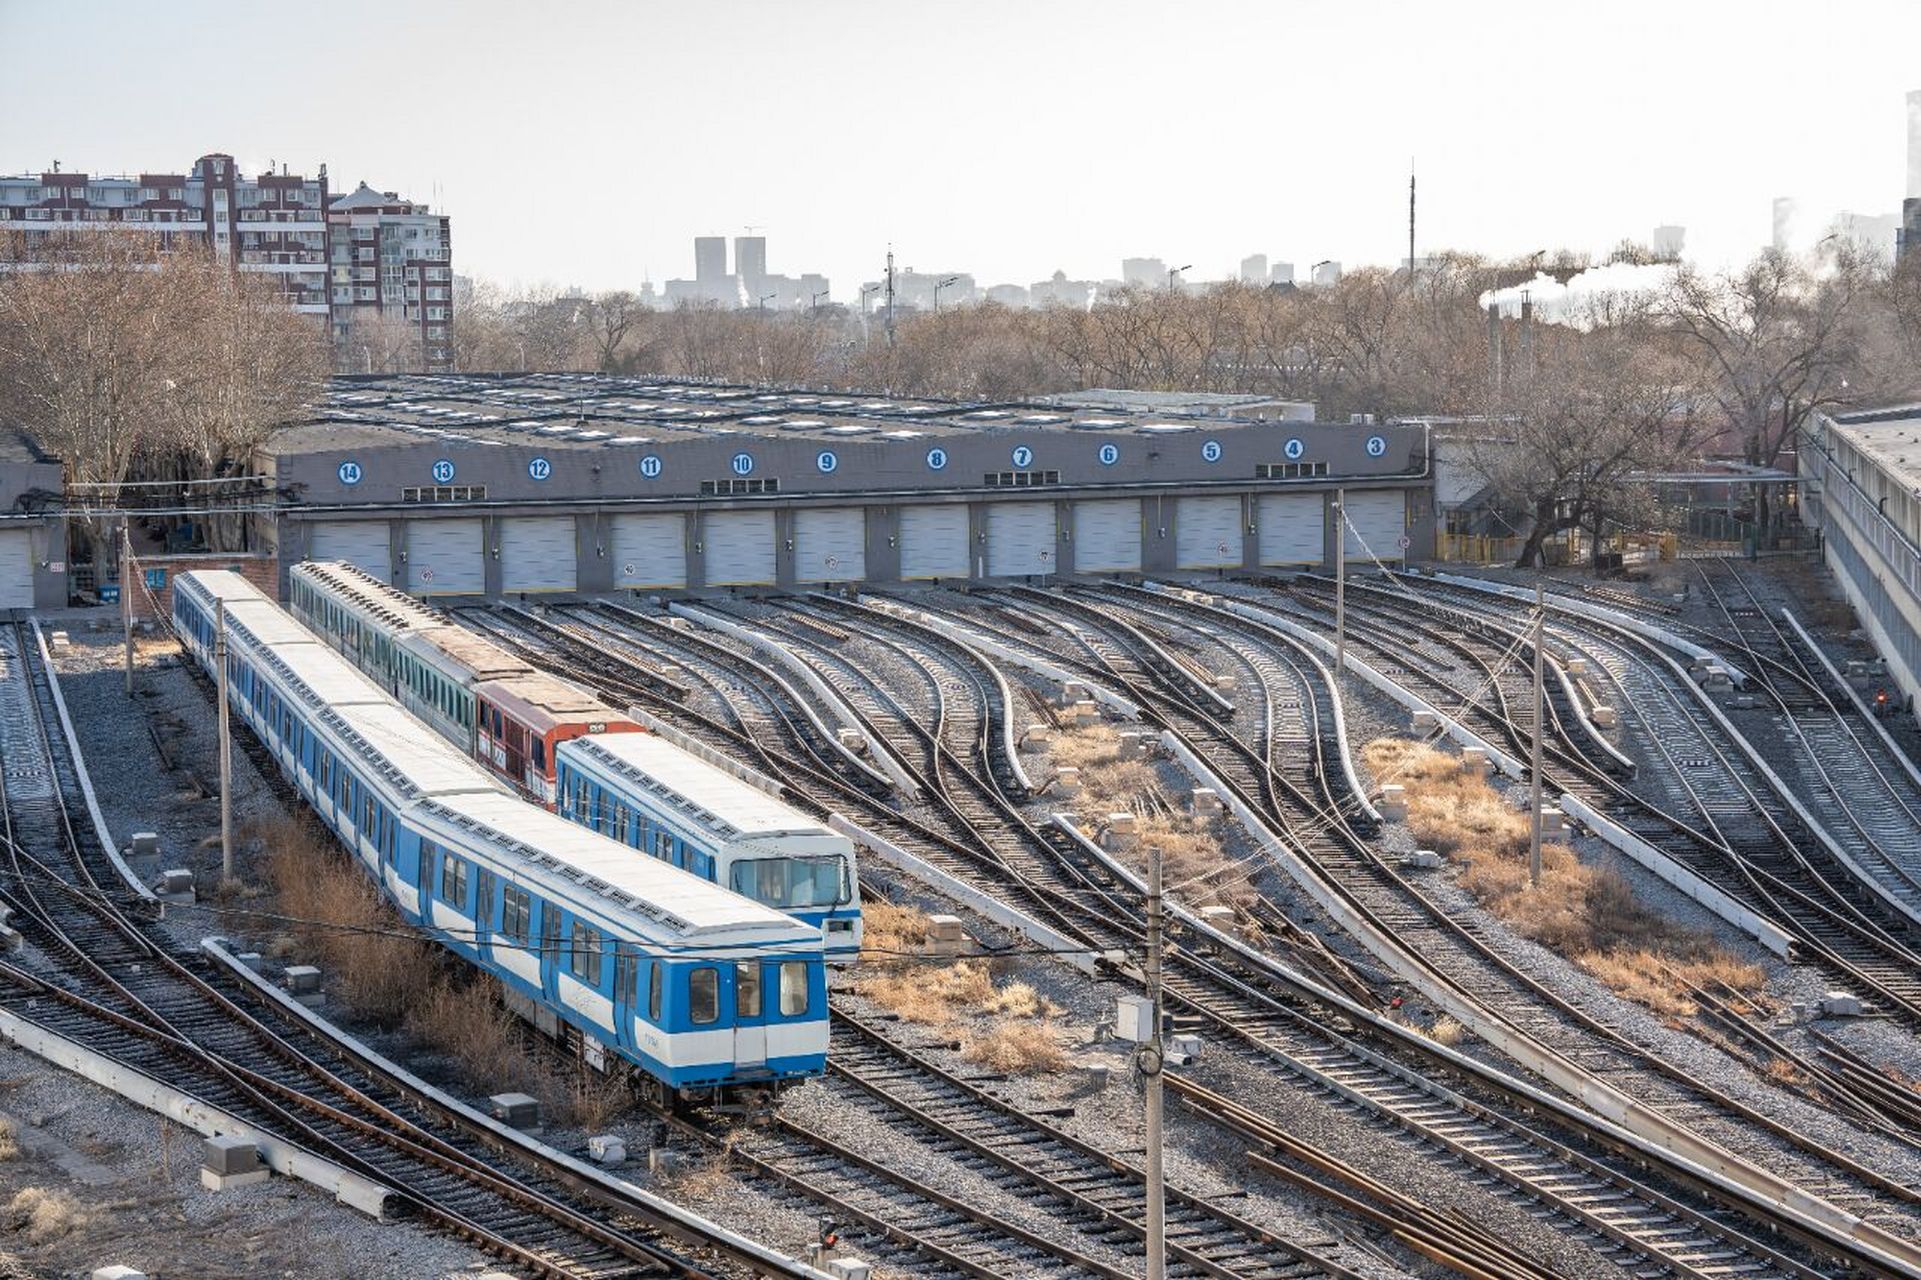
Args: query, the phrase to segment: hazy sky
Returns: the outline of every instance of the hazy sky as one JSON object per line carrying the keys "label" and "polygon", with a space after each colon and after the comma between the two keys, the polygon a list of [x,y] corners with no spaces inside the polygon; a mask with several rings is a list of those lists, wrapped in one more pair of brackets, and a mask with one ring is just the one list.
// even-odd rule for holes
{"label": "hazy sky", "polygon": [[251,171],[273,158],[310,173],[324,160],[339,191],[360,180],[439,203],[453,216],[456,269],[504,280],[610,288],[692,274],[691,236],[764,228],[775,272],[826,271],[842,299],[878,272],[890,239],[903,267],[972,271],[982,283],[1116,275],[1121,256],[1160,256],[1202,278],[1227,275],[1251,251],[1290,261],[1388,262],[1405,253],[1407,162],[1420,167],[1422,251],[1448,246],[1505,254],[1563,245],[1599,251],[1666,221],[1687,225],[1690,252],[1711,260],[1749,253],[1769,238],[1771,198],[1796,194],[1813,210],[1895,211],[1904,192],[1904,91],[1921,86],[1921,2],[1683,0],[1525,3],[1055,0],[690,0],[680,2],[326,0],[316,5],[0,0],[0,170],[179,171],[205,151],[230,151]]}

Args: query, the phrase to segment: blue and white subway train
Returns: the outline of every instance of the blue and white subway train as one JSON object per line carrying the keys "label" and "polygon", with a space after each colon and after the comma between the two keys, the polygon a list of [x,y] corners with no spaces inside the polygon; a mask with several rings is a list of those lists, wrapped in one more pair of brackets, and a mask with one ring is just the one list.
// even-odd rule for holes
{"label": "blue and white subway train", "polygon": [[174,584],[174,620],[183,644],[202,667],[212,672],[215,600],[225,602],[231,706],[273,754],[283,772],[409,921],[502,983],[512,1006],[553,1034],[563,1024],[578,1030],[584,1058],[603,1068],[609,1054],[634,1065],[657,1097],[703,1101],[735,1088],[775,1086],[824,1072],[828,1036],[825,966],[819,929],[526,803],[460,752],[435,737],[352,665],[235,573],[183,573]]}
{"label": "blue and white subway train", "polygon": [[571,738],[557,749],[557,814],[780,911],[788,912],[823,930],[827,959],[841,964],[858,960],[862,931],[855,849],[850,839],[762,790],[651,733]]}

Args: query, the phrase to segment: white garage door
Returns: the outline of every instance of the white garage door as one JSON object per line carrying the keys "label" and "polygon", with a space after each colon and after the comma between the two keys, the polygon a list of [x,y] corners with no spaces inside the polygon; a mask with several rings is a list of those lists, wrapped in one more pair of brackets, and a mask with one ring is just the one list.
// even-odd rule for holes
{"label": "white garage door", "polygon": [[1078,501],[1073,507],[1073,566],[1076,573],[1103,573],[1139,571],[1142,561],[1142,528],[1140,503],[1137,499]]}
{"label": "white garage door", "polygon": [[902,579],[965,578],[970,575],[969,530],[969,512],[966,504],[954,504],[907,506],[899,510],[900,572]]}
{"label": "white garage door", "polygon": [[1241,523],[1242,503],[1239,497],[1186,497],[1179,499],[1177,513],[1177,567],[1185,569],[1239,566],[1243,560],[1243,539]]}
{"label": "white garage door", "polygon": [[1323,563],[1325,546],[1325,499],[1320,493],[1263,494],[1259,509],[1259,557],[1262,565],[1319,565]]}
{"label": "white garage door", "polygon": [[865,511],[859,507],[821,510],[802,510],[795,513],[794,580],[799,583],[862,581],[865,577]]}
{"label": "white garage door", "polygon": [[577,560],[575,520],[573,516],[544,516],[540,517],[506,517],[500,523],[501,588],[504,593],[546,592],[572,592],[577,586]]}
{"label": "white garage door", "polygon": [[752,512],[719,512],[706,515],[703,520],[704,582],[708,586],[773,584],[776,580],[773,512],[767,511]]}
{"label": "white garage door", "polygon": [[348,522],[323,522],[313,525],[309,558],[318,561],[342,561],[361,569],[385,583],[391,580],[390,526],[385,521],[352,521]]}
{"label": "white garage door", "polygon": [[409,522],[407,537],[407,589],[417,595],[483,594],[486,588],[481,520],[475,519],[421,519]]}
{"label": "white garage door", "polygon": [[612,548],[615,586],[623,588],[684,588],[687,584],[685,533],[685,518],[682,514],[654,513],[626,513],[613,516],[612,524]]}
{"label": "white garage door", "polygon": [[1371,563],[1369,556],[1384,562],[1397,562],[1405,558],[1399,542],[1405,531],[1405,496],[1402,490],[1347,490],[1346,494],[1345,551],[1349,568],[1355,568],[1360,563]]}
{"label": "white garage door", "polygon": [[27,529],[0,531],[0,610],[33,608],[34,602],[32,535]]}
{"label": "white garage door", "polygon": [[991,577],[1008,577],[1052,573],[1057,567],[1055,560],[1056,532],[1054,506],[1051,501],[990,504],[987,510],[987,574]]}

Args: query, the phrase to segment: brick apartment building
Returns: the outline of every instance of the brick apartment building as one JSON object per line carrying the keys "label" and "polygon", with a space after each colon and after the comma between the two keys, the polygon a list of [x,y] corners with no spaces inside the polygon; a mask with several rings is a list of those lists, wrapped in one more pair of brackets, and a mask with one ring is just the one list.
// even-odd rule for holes
{"label": "brick apartment building", "polygon": [[314,178],[281,170],[244,178],[230,155],[215,153],[198,158],[189,172],[107,176],[55,171],[0,178],[0,271],[27,268],[54,256],[68,237],[117,228],[151,233],[167,251],[192,247],[210,252],[237,270],[271,277],[290,307],[324,322],[345,367],[355,367],[354,331],[359,324],[393,321],[418,334],[420,362],[429,370],[451,369],[452,286],[450,220],[391,192],[375,192],[363,184],[344,198],[331,195],[324,164]]}

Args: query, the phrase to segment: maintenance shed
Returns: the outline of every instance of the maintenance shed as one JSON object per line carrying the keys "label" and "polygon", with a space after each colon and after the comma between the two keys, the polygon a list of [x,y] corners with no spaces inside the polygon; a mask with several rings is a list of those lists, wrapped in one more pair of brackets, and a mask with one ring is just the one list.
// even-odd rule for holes
{"label": "maintenance shed", "polygon": [[1345,488],[1349,560],[1420,558],[1432,553],[1432,485],[1424,427],[1221,417],[1218,407],[1087,408],[1063,403],[973,403],[589,375],[552,374],[340,378],[319,415],[277,432],[257,454],[258,469],[289,499],[260,534],[287,565],[305,558],[342,558],[413,594],[468,597],[812,587],[826,584],[1043,578],[1058,575],[1184,575],[1333,564],[1332,496]]}
{"label": "maintenance shed", "polygon": [[30,435],[0,427],[0,611],[61,609],[67,602],[67,526],[62,510],[65,474],[62,462],[46,453]]}

